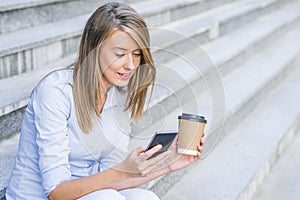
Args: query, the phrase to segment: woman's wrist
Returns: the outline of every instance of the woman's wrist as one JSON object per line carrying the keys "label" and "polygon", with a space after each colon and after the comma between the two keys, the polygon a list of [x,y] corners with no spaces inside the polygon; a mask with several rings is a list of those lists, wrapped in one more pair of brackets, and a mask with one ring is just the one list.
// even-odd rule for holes
{"label": "woman's wrist", "polygon": [[118,177],[120,177],[120,178],[125,180],[126,179],[133,177],[132,176],[130,173],[125,171],[125,170],[118,168],[111,168],[114,170]]}
{"label": "woman's wrist", "polygon": [[134,177],[136,177],[136,174],[128,169],[126,166],[127,165],[123,163],[119,163],[119,164],[112,168],[118,175],[120,177],[122,177],[122,179],[128,179]]}

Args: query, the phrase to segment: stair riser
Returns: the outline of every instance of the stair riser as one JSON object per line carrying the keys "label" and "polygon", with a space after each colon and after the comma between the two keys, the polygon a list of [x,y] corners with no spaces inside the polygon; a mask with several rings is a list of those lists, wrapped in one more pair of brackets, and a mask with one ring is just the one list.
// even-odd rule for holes
{"label": "stair riser", "polygon": [[160,47],[158,48],[160,49],[154,49],[153,51],[153,55],[155,62],[155,63],[160,64],[166,63],[171,61],[181,56],[181,54],[188,52],[192,50],[191,47],[195,47],[196,44],[200,45],[203,44],[207,43],[209,40],[209,30],[205,30],[197,33],[193,33],[193,35],[191,36],[186,36],[186,37],[182,35],[180,38],[184,40],[173,42],[173,43],[166,46]]}
{"label": "stair riser", "polygon": [[101,4],[105,2],[104,0],[75,0],[77,1],[71,0],[73,1],[64,1],[48,3],[41,5],[34,6],[21,9],[9,10],[0,14],[0,34],[3,33],[10,32],[39,25],[47,23],[54,22],[73,17],[86,13],[90,13]]}
{"label": "stair riser", "polygon": [[146,21],[149,27],[156,27],[177,20],[197,14],[201,13],[203,11],[214,8],[222,4],[222,3],[226,3],[231,2],[236,0],[204,0],[202,1],[196,2],[189,5],[184,5],[184,7],[179,7],[166,11],[156,13],[148,16],[149,15],[144,15]]}
{"label": "stair riser", "polygon": [[0,116],[0,141],[10,137],[17,133],[19,133],[25,110],[24,106],[23,108],[16,110],[6,115]]}
{"label": "stair riser", "polygon": [[46,65],[64,57],[68,55],[76,53],[79,47],[80,35],[75,35],[77,36],[67,38],[63,38],[60,40],[47,43],[42,45],[27,49],[22,50],[13,54],[6,56],[0,58],[0,79],[7,78],[24,73],[29,72],[36,69],[42,68]]}

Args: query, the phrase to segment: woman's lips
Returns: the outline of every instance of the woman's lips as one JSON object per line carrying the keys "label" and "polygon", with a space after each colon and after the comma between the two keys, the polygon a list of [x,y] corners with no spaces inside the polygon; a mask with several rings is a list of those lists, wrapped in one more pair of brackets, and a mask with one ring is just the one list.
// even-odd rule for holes
{"label": "woman's lips", "polygon": [[127,80],[131,77],[131,73],[120,73],[118,72],[119,77],[123,80]]}

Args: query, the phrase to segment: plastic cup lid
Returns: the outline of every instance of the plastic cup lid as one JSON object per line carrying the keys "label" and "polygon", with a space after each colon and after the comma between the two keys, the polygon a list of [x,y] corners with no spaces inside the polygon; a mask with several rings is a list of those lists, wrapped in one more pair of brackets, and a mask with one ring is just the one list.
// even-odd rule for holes
{"label": "plastic cup lid", "polygon": [[179,119],[191,120],[201,122],[207,123],[207,121],[204,116],[202,116],[194,114],[182,113],[182,115],[179,115],[178,118]]}

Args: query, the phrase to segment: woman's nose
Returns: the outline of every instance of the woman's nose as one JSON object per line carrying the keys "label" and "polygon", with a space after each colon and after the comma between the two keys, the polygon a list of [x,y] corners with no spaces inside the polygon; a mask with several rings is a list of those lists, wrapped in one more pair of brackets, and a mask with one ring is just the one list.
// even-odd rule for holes
{"label": "woman's nose", "polygon": [[131,70],[135,69],[134,59],[132,54],[128,53],[127,56],[126,62],[124,66],[126,69]]}

